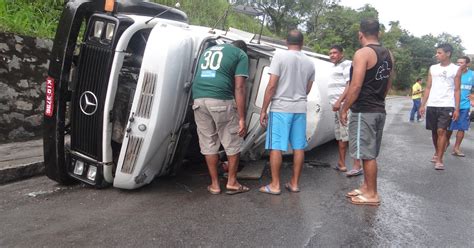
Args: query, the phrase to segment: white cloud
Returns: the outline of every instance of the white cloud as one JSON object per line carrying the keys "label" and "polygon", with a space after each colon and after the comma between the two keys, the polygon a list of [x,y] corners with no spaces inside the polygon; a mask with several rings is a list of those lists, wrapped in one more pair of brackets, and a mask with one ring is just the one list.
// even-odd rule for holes
{"label": "white cloud", "polygon": [[473,16],[474,10],[473,0],[453,0],[449,1],[443,0],[400,0],[396,1],[366,0],[341,0],[340,5],[346,6],[357,9],[367,4],[369,4],[378,10],[380,20],[387,28],[390,21],[400,21],[401,27],[407,30],[412,34],[419,37],[426,34],[438,35],[444,32],[454,35],[460,36],[466,49],[465,53],[474,54],[474,30],[473,32],[474,18]]}

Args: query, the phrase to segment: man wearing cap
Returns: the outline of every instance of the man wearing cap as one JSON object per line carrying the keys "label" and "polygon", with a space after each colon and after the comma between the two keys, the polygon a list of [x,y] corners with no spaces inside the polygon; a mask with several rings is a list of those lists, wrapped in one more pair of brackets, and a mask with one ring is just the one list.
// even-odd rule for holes
{"label": "man wearing cap", "polygon": [[[299,180],[304,160],[304,150],[307,145],[306,134],[306,111],[307,94],[310,92],[315,75],[314,63],[302,52],[303,40],[303,34],[297,30],[291,30],[286,39],[288,50],[276,53],[272,60],[269,71],[270,79],[266,89],[263,103],[260,115],[260,122],[262,126],[267,127],[266,140],[265,148],[270,150],[271,183],[260,188],[259,192],[277,195],[281,193],[280,184],[280,169],[282,162],[282,151],[287,151],[291,147],[293,151],[293,175],[290,181],[284,185],[289,192],[299,192]],[[270,105],[270,113],[267,115],[267,110]]]}

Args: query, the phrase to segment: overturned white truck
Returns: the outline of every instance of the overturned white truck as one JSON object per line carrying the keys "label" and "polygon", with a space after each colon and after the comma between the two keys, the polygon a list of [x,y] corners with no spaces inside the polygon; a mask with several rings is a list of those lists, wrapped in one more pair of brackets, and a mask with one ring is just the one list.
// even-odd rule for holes
{"label": "overturned white truck", "polygon": [[[264,91],[269,79],[267,72],[272,56],[277,50],[286,48],[282,43],[263,39],[257,43],[251,35],[231,30],[226,32],[205,27],[189,25],[185,14],[177,9],[142,1],[110,1],[75,0],[66,2],[59,24],[53,47],[48,75],[44,122],[44,151],[46,174],[51,179],[64,184],[78,180],[97,187],[112,185],[119,188],[131,189],[140,187],[151,182],[155,177],[176,172],[185,157],[198,150],[195,128],[190,102],[190,89],[198,58],[203,50],[212,45],[231,42],[237,39],[245,40],[248,46],[250,76],[247,80],[247,124],[249,132],[245,138],[241,159],[251,160],[260,158],[264,151],[264,140],[265,130],[259,125],[259,115],[263,100]],[[329,64],[327,56],[306,52],[312,59],[316,68],[316,80],[308,99],[308,150],[334,138],[333,130],[334,120],[327,98],[327,81]],[[83,42],[76,42],[81,34]]]}

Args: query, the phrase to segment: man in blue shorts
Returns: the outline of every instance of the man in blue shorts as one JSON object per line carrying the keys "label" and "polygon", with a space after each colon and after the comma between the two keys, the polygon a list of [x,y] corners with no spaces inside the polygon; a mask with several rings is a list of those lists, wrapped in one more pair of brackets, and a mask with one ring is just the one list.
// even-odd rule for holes
{"label": "man in blue shorts", "polygon": [[470,58],[466,56],[461,56],[457,61],[457,65],[461,67],[462,72],[461,79],[460,107],[458,120],[452,122],[447,132],[448,142],[454,130],[457,130],[456,135],[456,140],[451,154],[455,156],[463,157],[466,155],[461,152],[460,147],[462,141],[464,137],[464,133],[469,129],[470,121],[469,115],[471,104],[470,97],[474,88],[474,75],[473,71],[469,69],[470,62]]}
{"label": "man in blue shorts", "polygon": [[[272,60],[269,71],[270,79],[265,92],[263,104],[260,115],[260,122],[262,126],[267,127],[266,142],[265,148],[270,150],[270,163],[272,179],[270,184],[260,188],[260,192],[271,194],[280,194],[280,169],[282,162],[282,151],[287,151],[290,144],[293,151],[293,175],[290,181],[285,184],[285,188],[291,192],[299,192],[299,180],[304,160],[304,150],[307,145],[306,134],[306,116],[307,94],[310,92],[315,75],[314,63],[301,51],[303,44],[303,34],[297,30],[291,30],[286,39],[288,50],[276,53]],[[266,113],[271,102],[269,115]]]}

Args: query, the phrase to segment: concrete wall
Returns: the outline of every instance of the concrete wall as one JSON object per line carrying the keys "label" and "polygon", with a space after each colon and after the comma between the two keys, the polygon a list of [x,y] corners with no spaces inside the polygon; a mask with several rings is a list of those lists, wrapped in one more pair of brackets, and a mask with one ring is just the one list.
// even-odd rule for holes
{"label": "concrete wall", "polygon": [[45,81],[47,74],[49,56],[52,46],[52,41],[36,38],[0,33],[0,143],[7,143],[33,139],[42,137],[42,122],[44,107]]}

